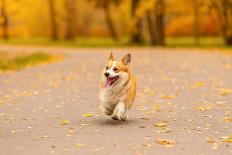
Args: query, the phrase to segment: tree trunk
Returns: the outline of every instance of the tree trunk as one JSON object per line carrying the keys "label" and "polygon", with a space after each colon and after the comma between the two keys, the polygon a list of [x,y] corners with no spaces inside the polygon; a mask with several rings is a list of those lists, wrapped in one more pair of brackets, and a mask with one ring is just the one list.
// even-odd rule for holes
{"label": "tree trunk", "polygon": [[51,27],[51,39],[56,40],[58,39],[58,28],[56,18],[55,8],[54,4],[54,0],[48,0],[49,10],[50,15]]}
{"label": "tree trunk", "polygon": [[230,12],[232,8],[231,7],[232,4],[230,4],[229,0],[223,0],[221,1],[223,9],[222,12],[224,19],[224,28],[223,26],[224,32],[223,30],[224,34],[223,33],[224,37],[224,38],[226,45],[232,45],[232,27],[231,20],[232,16],[230,16],[229,10]]}
{"label": "tree trunk", "polygon": [[139,5],[140,0],[132,0],[132,6],[131,15],[132,17],[135,21],[135,26],[133,31],[131,35],[131,42],[136,43],[141,43],[143,40],[143,27],[142,18],[139,18],[135,19],[136,17],[136,11]]}
{"label": "tree trunk", "polygon": [[108,1],[105,1],[104,6],[104,12],[107,25],[108,28],[111,35],[114,40],[118,40],[118,36],[116,32],[115,25],[114,27],[113,21],[110,14],[110,5]]}
{"label": "tree trunk", "polygon": [[[220,24],[222,36],[223,37],[226,44],[227,45],[232,45],[232,40],[231,42],[232,34],[232,24],[230,18],[232,18],[231,16],[232,12],[231,9],[232,10],[231,6],[232,4],[229,3],[232,3],[228,0],[222,0],[220,1],[213,1],[215,2],[215,6],[218,16],[218,17]],[[230,12],[231,11],[231,14]]]}
{"label": "tree trunk", "polygon": [[147,11],[147,15],[146,15],[148,23],[149,34],[151,43],[151,45],[157,45],[157,41],[156,26],[154,18],[155,19],[153,12],[149,11]]}
{"label": "tree trunk", "polygon": [[1,13],[3,21],[2,25],[3,33],[3,37],[6,41],[9,37],[8,28],[8,17],[7,13],[6,8],[7,7],[6,0],[1,0]]}
{"label": "tree trunk", "polygon": [[199,9],[198,0],[192,0],[193,5],[194,19],[194,24],[193,24],[195,43],[196,46],[199,46]]}
{"label": "tree trunk", "polygon": [[232,36],[228,36],[230,37],[225,38],[226,45],[232,45]]}
{"label": "tree trunk", "polygon": [[164,46],[162,45],[166,45],[165,44],[164,38],[165,40],[164,31],[164,21],[165,7],[164,0],[156,0],[155,8],[154,12],[155,10],[155,21],[156,25],[157,37],[157,45]]}
{"label": "tree trunk", "polygon": [[65,39],[66,39],[70,40],[75,38],[76,36],[76,0],[66,0],[65,3],[65,7],[67,15],[66,20],[66,30]]}

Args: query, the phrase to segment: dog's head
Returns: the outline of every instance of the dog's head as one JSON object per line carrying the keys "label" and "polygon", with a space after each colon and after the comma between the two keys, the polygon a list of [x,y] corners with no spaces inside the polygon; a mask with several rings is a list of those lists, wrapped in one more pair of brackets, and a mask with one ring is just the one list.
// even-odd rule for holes
{"label": "dog's head", "polygon": [[122,83],[127,81],[129,77],[129,72],[128,67],[131,60],[131,55],[129,54],[125,55],[121,60],[115,60],[113,54],[111,53],[106,66],[103,72],[104,80],[104,88],[107,88],[115,85],[119,83]]}

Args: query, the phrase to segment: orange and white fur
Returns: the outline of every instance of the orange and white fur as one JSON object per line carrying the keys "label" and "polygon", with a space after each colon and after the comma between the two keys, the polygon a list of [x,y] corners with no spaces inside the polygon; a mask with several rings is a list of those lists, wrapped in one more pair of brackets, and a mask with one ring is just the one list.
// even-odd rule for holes
{"label": "orange and white fur", "polygon": [[134,75],[130,72],[129,67],[129,65],[131,60],[131,56],[132,55],[128,54],[120,60],[118,61],[115,60],[113,54],[111,53],[107,64],[104,70],[103,69],[102,77],[100,85],[100,95],[101,105],[106,115],[112,116],[110,117],[115,120],[120,120],[124,121],[128,119],[128,113],[134,101],[136,93],[136,81]]}

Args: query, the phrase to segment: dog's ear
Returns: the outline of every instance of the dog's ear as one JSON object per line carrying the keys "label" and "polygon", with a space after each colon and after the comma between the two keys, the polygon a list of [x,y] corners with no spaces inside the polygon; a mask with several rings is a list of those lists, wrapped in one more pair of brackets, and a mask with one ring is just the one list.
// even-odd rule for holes
{"label": "dog's ear", "polygon": [[124,65],[129,65],[131,61],[131,54],[127,54],[127,55],[123,57],[121,61],[122,61]]}
{"label": "dog's ear", "polygon": [[114,57],[112,52],[111,51],[109,58],[109,62],[110,60],[113,61],[114,61]]}

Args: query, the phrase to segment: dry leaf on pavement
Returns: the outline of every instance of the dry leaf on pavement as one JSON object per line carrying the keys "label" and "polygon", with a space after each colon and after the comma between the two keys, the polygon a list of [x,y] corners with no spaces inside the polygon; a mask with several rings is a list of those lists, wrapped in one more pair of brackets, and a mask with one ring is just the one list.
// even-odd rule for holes
{"label": "dry leaf on pavement", "polygon": [[164,139],[159,139],[161,140],[156,140],[157,143],[168,147],[172,147],[175,143],[175,141]]}
{"label": "dry leaf on pavement", "polygon": [[158,127],[165,127],[166,125],[166,123],[162,122],[158,122],[160,123],[156,123],[155,126]]}
{"label": "dry leaf on pavement", "polygon": [[82,114],[83,117],[93,117],[94,115],[90,113],[85,113],[87,114]]}

